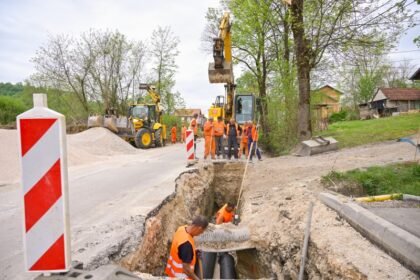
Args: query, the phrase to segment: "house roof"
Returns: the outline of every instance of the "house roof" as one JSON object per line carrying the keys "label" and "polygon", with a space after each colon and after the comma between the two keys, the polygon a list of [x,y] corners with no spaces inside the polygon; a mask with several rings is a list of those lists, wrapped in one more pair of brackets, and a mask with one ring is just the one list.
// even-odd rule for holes
{"label": "house roof", "polygon": [[339,90],[327,84],[327,85],[324,86],[316,90],[317,91],[319,91],[325,88],[329,88],[333,90],[342,95],[343,93]]}
{"label": "house roof", "polygon": [[420,89],[412,88],[379,88],[374,97],[375,97],[379,90],[381,90],[384,95],[390,100],[420,100]]}
{"label": "house roof", "polygon": [[418,68],[415,72],[409,79],[412,80],[420,80],[420,68]]}
{"label": "house roof", "polygon": [[191,116],[191,117],[195,114],[201,115],[201,109],[176,109],[174,113],[175,116],[180,116],[178,117],[185,116]]}

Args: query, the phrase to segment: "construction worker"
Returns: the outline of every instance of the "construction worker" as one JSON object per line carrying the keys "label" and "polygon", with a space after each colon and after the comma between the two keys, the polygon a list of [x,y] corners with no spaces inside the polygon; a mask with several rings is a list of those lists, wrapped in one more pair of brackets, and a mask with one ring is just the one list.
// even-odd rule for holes
{"label": "construction worker", "polygon": [[239,129],[238,125],[232,117],[229,122],[226,129],[226,133],[228,138],[228,158],[230,161],[232,153],[232,148],[233,150],[233,154],[236,160],[237,158],[238,160],[238,147],[237,138],[240,134],[239,133]]}
{"label": "construction worker", "polygon": [[212,157],[210,158],[215,159],[215,155],[216,145],[214,137],[214,131],[213,118],[210,117],[206,122],[203,129],[204,133],[205,141],[205,146],[204,159],[206,159],[210,152]]}
{"label": "construction worker", "polygon": [[193,118],[190,123],[189,128],[191,130],[193,130],[194,136],[194,156],[197,160],[196,153],[196,144],[198,136],[198,123],[197,121],[198,115],[196,112],[193,116]]}
{"label": "construction worker", "polygon": [[184,122],[181,129],[181,142],[184,143],[185,143],[186,139],[186,127]]}
{"label": "construction worker", "polygon": [[219,158],[221,154],[223,158],[225,157],[223,145],[223,140],[226,136],[225,135],[225,124],[222,118],[222,117],[219,116],[216,123],[215,121],[214,124],[214,133],[215,137],[216,149],[217,158]]}
{"label": "construction worker", "polygon": [[245,155],[247,160],[249,152],[248,145],[248,131],[250,128],[250,126],[248,122],[246,122],[243,126],[242,132],[241,135],[241,139],[239,151],[238,155],[239,159],[241,159],[243,151],[245,150]]}
{"label": "construction worker", "polygon": [[234,216],[234,212],[235,206],[233,203],[229,202],[223,206],[216,214],[216,224],[219,224],[232,222]]}
{"label": "construction worker", "polygon": [[171,278],[190,279],[198,280],[200,279],[194,272],[194,268],[197,258],[197,254],[193,237],[197,236],[204,232],[208,225],[208,219],[202,216],[198,216],[193,219],[191,224],[182,226],[177,229],[173,237],[170,251],[170,255],[164,272]]}
{"label": "construction worker", "polygon": [[248,139],[248,144],[249,150],[251,154],[250,157],[250,161],[251,161],[256,152],[256,154],[260,162],[262,159],[260,151],[258,147],[258,138],[259,138],[257,126],[255,124],[251,124],[250,131]]}
{"label": "construction worker", "polygon": [[177,133],[177,124],[176,124],[172,127],[171,132],[171,138],[172,144],[175,144],[177,139],[176,135]]}

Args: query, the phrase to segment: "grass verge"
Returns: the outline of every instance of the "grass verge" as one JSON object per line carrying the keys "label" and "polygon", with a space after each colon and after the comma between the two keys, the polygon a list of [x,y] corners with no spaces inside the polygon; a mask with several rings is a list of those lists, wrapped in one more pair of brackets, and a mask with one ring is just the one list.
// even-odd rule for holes
{"label": "grass verge", "polygon": [[359,196],[363,194],[372,196],[377,195],[395,193],[402,193],[420,196],[420,164],[413,162],[408,162],[383,166],[378,166],[370,167],[365,170],[356,169],[344,173],[333,171],[327,175],[322,177],[322,181],[324,185],[346,195],[354,195]]}
{"label": "grass verge", "polygon": [[404,115],[377,119],[365,120],[345,121],[334,123],[329,126],[328,130],[320,132],[317,135],[334,137],[339,143],[340,148],[348,147],[352,147],[365,144],[390,140],[396,140],[396,139],[417,133],[420,125],[420,114]]}

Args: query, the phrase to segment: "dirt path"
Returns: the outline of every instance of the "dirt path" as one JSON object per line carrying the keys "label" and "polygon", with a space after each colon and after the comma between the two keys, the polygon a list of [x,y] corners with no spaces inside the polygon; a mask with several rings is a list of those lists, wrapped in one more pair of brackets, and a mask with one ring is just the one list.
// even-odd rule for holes
{"label": "dirt path", "polygon": [[247,176],[244,188],[244,198],[242,218],[242,222],[249,225],[252,231],[252,240],[256,243],[261,255],[264,260],[261,269],[272,270],[278,279],[297,279],[307,209],[310,201],[314,201],[315,205],[313,214],[307,272],[310,279],[418,279],[415,275],[376,246],[369,242],[333,211],[324,206],[317,198],[318,192],[325,191],[320,183],[320,177],[332,170],[343,171],[352,169],[412,160],[414,155],[414,148],[406,143],[385,142],[309,157],[288,156],[277,158],[268,158],[263,161],[252,165]]}

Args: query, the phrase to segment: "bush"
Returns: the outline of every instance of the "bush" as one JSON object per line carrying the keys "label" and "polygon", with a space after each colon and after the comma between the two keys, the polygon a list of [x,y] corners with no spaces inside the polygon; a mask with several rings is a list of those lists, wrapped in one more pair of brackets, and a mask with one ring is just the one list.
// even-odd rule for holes
{"label": "bush", "polygon": [[16,116],[22,113],[28,109],[21,101],[12,97],[6,96],[0,96],[0,124],[8,124],[13,122],[16,120]]}
{"label": "bush", "polygon": [[331,114],[331,115],[328,120],[330,124],[331,123],[342,121],[345,121],[347,118],[348,112],[346,111],[339,111],[341,112]]}

